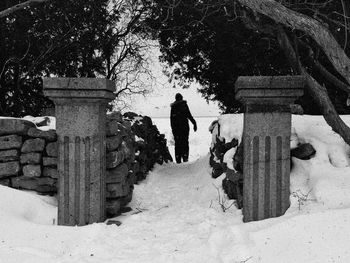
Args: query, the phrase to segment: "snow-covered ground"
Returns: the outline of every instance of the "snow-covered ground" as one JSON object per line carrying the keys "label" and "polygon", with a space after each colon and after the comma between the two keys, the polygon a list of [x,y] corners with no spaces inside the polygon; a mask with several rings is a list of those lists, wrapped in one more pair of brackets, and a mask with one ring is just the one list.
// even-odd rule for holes
{"label": "snow-covered ground", "polygon": [[[80,227],[65,227],[56,225],[57,206],[54,198],[41,196],[0,186],[0,262],[8,263],[13,262],[61,262],[116,262],[120,263],[149,262],[206,262],[210,263],[255,262],[279,263],[284,262],[350,262],[350,171],[349,148],[324,122],[321,117],[299,116],[293,118],[293,141],[311,142],[317,151],[315,158],[307,161],[293,160],[295,164],[291,176],[292,205],[283,217],[242,224],[242,212],[231,205],[232,201],[226,200],[220,188],[222,176],[215,180],[210,177],[207,154],[211,139],[208,127],[214,118],[197,118],[198,132],[190,135],[190,163],[177,165],[173,163],[155,167],[146,180],[135,187],[134,198],[130,205],[134,211],[116,218],[122,222],[122,226],[108,225],[103,223]],[[233,136],[240,133],[242,125],[242,115],[237,115],[223,118],[224,136]],[[161,132],[165,133],[171,147],[171,133],[168,119],[153,119]],[[224,213],[218,199],[225,200],[221,202],[227,209]],[[350,115],[344,119],[350,125]],[[228,124],[235,129],[228,129]]]}

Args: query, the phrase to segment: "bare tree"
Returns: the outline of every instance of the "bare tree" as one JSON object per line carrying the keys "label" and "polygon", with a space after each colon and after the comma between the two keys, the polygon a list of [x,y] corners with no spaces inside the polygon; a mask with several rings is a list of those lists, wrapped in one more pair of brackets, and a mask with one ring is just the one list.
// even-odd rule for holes
{"label": "bare tree", "polygon": [[[0,11],[4,29],[3,34],[8,34],[0,42],[3,51],[0,56],[0,88],[5,95],[0,100],[0,113],[9,115],[20,114],[10,110],[13,104],[9,102],[12,98],[14,88],[16,94],[22,94],[23,83],[34,78],[38,79],[42,76],[93,77],[103,77],[113,80],[117,83],[116,95],[120,101],[133,94],[145,94],[152,86],[152,81],[146,81],[152,78],[147,57],[147,52],[149,45],[142,36],[144,19],[148,16],[149,7],[146,0],[115,0],[99,1],[95,5],[94,1],[81,1],[78,8],[69,9],[72,1],[26,0],[21,3]],[[26,21],[26,19],[36,23],[15,23],[22,25],[18,28],[12,28],[16,21]],[[28,9],[32,4],[50,2],[46,5],[40,5],[32,10]],[[39,96],[28,89],[26,99],[30,100],[32,96]],[[84,13],[88,13],[82,20],[77,21],[76,17]],[[95,17],[89,19],[89,9],[93,11]],[[13,19],[6,19],[6,15],[13,14]],[[61,26],[56,26],[53,21],[59,21]],[[21,43],[21,48],[12,43]],[[100,8],[94,11],[92,10],[96,5]],[[40,108],[41,103],[37,103],[36,108]],[[17,33],[22,31],[29,34]],[[26,11],[15,13],[20,10]],[[35,85],[40,86],[37,81]]]}
{"label": "bare tree", "polygon": [[139,0],[134,1],[122,0],[113,0],[111,4],[110,8],[123,14],[119,22],[111,29],[113,33],[109,43],[105,43],[107,51],[105,55],[106,71],[105,77],[116,82],[116,92],[117,101],[114,102],[114,107],[119,108],[128,108],[127,102],[130,97],[136,94],[141,95],[145,95],[149,93],[155,82],[150,66],[150,59],[148,55],[152,47],[151,43],[143,37],[143,23],[147,16],[149,11],[149,7],[145,1]]}

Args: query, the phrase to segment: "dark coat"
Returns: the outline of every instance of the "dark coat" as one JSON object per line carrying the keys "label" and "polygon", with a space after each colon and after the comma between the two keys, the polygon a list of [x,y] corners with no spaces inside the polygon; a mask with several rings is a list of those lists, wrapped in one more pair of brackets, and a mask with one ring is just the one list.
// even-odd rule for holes
{"label": "dark coat", "polygon": [[171,125],[172,131],[174,136],[178,135],[181,136],[188,136],[189,132],[189,125],[188,120],[190,120],[195,126],[195,121],[189,109],[186,101],[184,100],[178,100],[180,101],[176,101],[171,104],[171,111],[170,115]]}

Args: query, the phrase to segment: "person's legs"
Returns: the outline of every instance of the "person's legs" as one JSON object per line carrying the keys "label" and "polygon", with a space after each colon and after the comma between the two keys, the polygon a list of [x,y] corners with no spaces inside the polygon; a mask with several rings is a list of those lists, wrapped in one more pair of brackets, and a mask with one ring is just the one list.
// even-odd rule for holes
{"label": "person's legs", "polygon": [[178,135],[174,135],[175,147],[175,159],[177,163],[181,163],[181,158],[182,154],[181,149],[182,151],[181,146],[181,137]]}
{"label": "person's legs", "polygon": [[188,160],[189,149],[188,142],[188,134],[180,134],[182,135],[178,137],[178,150],[177,152],[181,161],[181,158],[183,162],[187,162]]}
{"label": "person's legs", "polygon": [[188,130],[184,130],[178,133],[172,135],[174,135],[175,147],[175,158],[177,163],[181,163],[181,160],[183,160],[183,162],[187,162],[188,161],[189,153],[189,141],[188,143],[189,132]]}
{"label": "person's legs", "polygon": [[185,136],[184,136],[183,140],[182,144],[183,142],[183,149],[182,154],[183,162],[187,162],[189,157],[189,147],[188,134]]}

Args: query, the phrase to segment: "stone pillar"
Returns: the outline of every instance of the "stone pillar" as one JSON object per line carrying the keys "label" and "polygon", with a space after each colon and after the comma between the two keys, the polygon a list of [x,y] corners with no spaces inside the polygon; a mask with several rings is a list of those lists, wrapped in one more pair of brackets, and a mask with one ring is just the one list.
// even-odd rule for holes
{"label": "stone pillar", "polygon": [[105,220],[105,185],[106,163],[106,142],[105,135],[106,109],[107,103],[115,98],[113,93],[115,86],[113,81],[102,79],[78,78],[44,78],[44,94],[54,101],[56,114],[56,127],[58,138],[58,164],[59,182],[58,193],[58,225],[84,225]]}
{"label": "stone pillar", "polygon": [[290,205],[290,148],[291,120],[290,105],[299,97],[303,95],[304,79],[302,76],[249,77],[239,77],[235,84],[236,94],[236,99],[241,101],[245,106],[243,136],[242,136],[244,160],[243,167],[244,184],[243,193],[243,221],[246,222],[260,220],[283,215]]}

